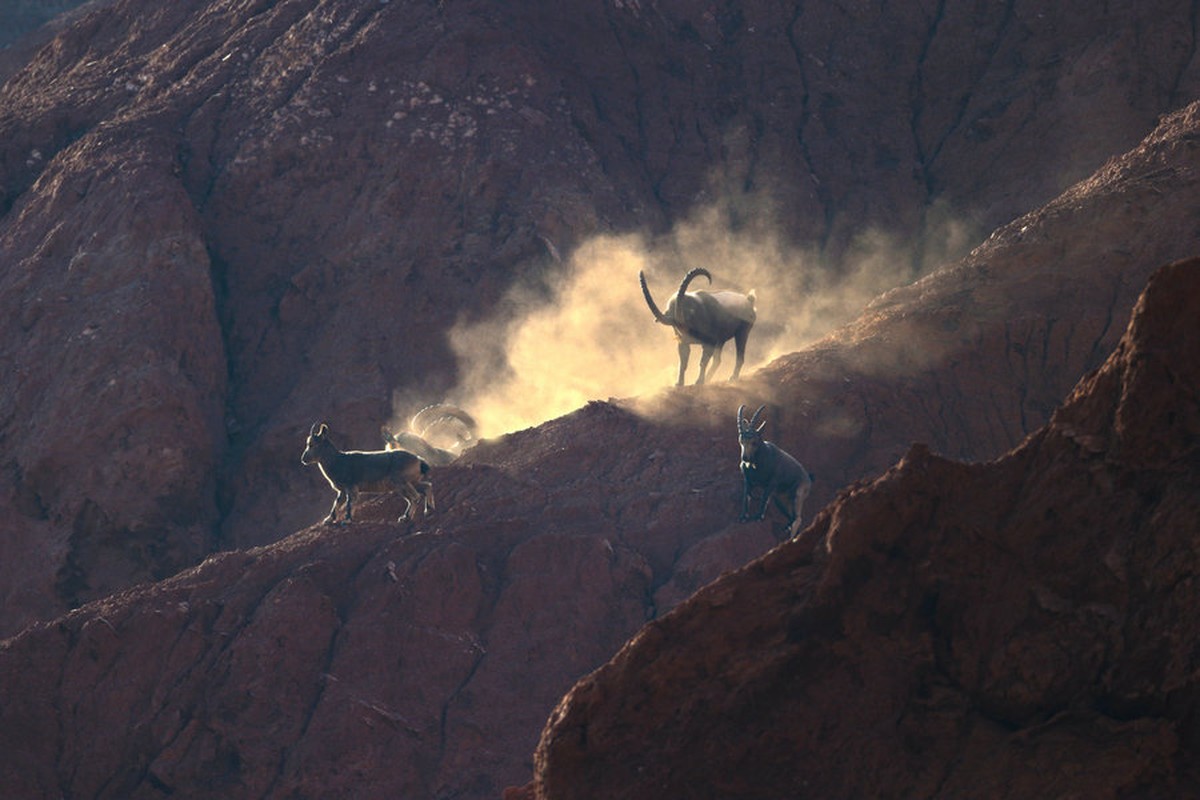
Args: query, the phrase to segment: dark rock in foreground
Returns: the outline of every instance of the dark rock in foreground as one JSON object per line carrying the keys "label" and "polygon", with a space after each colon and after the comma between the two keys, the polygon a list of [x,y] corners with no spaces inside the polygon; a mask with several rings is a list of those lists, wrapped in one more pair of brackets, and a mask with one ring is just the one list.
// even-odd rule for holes
{"label": "dark rock in foreground", "polygon": [[545,799],[689,797],[1143,797],[1194,796],[1200,789],[1194,722],[1200,691],[1200,588],[1196,534],[1200,526],[1200,260],[1162,268],[1152,279],[1117,350],[1101,369],[1085,378],[1049,424],[1004,458],[976,466],[947,461],[918,445],[888,474],[845,490],[800,537],[707,587],[663,619],[650,623],[613,660],[575,686],[554,713],[537,752],[536,797]]}

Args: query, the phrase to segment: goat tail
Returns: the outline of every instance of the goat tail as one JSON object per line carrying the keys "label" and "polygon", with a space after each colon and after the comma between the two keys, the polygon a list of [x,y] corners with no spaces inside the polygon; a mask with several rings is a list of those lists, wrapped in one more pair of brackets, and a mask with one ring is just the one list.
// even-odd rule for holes
{"label": "goat tail", "polygon": [[755,309],[756,297],[756,289],[751,289],[746,296],[749,302],[751,309]]}
{"label": "goat tail", "polygon": [[639,279],[641,288],[646,301],[656,321],[662,324],[668,325],[673,324],[661,312],[654,301],[649,290],[645,277],[644,271],[639,271]]}

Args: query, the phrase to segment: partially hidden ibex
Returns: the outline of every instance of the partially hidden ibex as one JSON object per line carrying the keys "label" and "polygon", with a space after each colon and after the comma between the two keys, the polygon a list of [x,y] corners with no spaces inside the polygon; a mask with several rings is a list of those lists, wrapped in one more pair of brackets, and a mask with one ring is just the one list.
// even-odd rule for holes
{"label": "partially hidden ibex", "polygon": [[736,347],[736,363],[730,380],[737,378],[743,365],[748,335],[756,320],[755,293],[742,294],[731,291],[709,292],[705,291],[687,292],[688,284],[698,276],[704,276],[711,284],[713,276],[704,268],[694,268],[686,274],[665,312],[660,312],[651,295],[643,272],[639,272],[639,280],[646,301],[657,322],[673,327],[678,342],[679,366],[677,385],[683,385],[689,358],[691,344],[699,344],[702,349],[699,374],[696,384],[704,383],[710,358],[714,374],[719,365],[724,344],[734,338]]}
{"label": "partially hidden ibex", "polygon": [[324,423],[316,423],[311,427],[301,459],[303,465],[316,464],[330,485],[337,493],[329,514],[323,521],[327,523],[335,521],[338,505],[344,503],[346,523],[352,521],[352,501],[360,490],[366,492],[388,492],[398,490],[406,501],[406,507],[398,522],[415,517],[415,502],[422,500],[425,515],[435,508],[432,484],[427,477],[430,468],[428,463],[412,453],[402,450],[364,451],[340,451],[328,438],[328,426]]}
{"label": "partially hidden ibex", "polygon": [[[800,529],[803,504],[812,487],[813,477],[800,462],[773,443],[765,440],[761,433],[767,421],[758,421],[766,406],[760,406],[748,422],[743,417],[743,405],[738,408],[737,417],[741,458],[740,464],[744,483],[742,511],[739,519],[743,521],[760,520],[765,517],[768,501],[773,498],[777,507],[783,512],[789,522],[788,537],[794,537]],[[762,489],[762,497],[756,514],[752,516],[750,510],[753,490]]]}
{"label": "partially hidden ibex", "polygon": [[423,408],[410,419],[407,430],[392,432],[385,426],[380,430],[387,450],[404,450],[414,453],[433,466],[444,466],[456,460],[462,451],[476,444],[477,424],[474,418],[464,410],[448,403],[437,403]]}

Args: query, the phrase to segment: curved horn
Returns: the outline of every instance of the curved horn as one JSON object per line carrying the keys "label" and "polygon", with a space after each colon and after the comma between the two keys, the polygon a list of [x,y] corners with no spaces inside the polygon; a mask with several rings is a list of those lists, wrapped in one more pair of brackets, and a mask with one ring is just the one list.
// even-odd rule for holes
{"label": "curved horn", "polygon": [[711,285],[712,279],[711,275],[705,268],[692,268],[684,277],[679,286],[674,304],[675,312],[675,321],[677,325],[681,324],[687,327],[689,324],[689,307],[682,301],[688,286],[693,279],[699,276],[705,276]]}
{"label": "curved horn", "polygon": [[739,433],[744,431],[747,429],[746,422],[744,419],[744,413],[745,405],[743,404],[739,406],[737,413],[737,420]]}
{"label": "curved horn", "polygon": [[667,325],[672,323],[660,312],[651,295],[643,272],[639,270],[639,279],[642,291],[648,305],[657,322]]}
{"label": "curved horn", "polygon": [[324,429],[325,424],[321,422],[314,422],[310,429],[310,436],[320,436],[321,434],[320,429]]}
{"label": "curved horn", "polygon": [[[684,277],[679,287],[677,294],[677,298],[682,298],[685,293],[690,282],[698,276],[702,276],[706,278],[711,285],[713,276],[704,268],[692,268]],[[681,301],[677,299],[677,303]]]}
{"label": "curved horn", "polygon": [[410,419],[409,426],[411,431],[423,436],[431,427],[444,419],[451,418],[459,420],[467,427],[473,436],[478,427],[477,423],[472,416],[459,407],[446,403],[437,403],[421,409]]}
{"label": "curved horn", "polygon": [[[470,440],[474,439],[477,428],[477,424],[473,418],[464,411],[458,410],[455,412],[449,412],[442,415],[433,420],[424,430],[427,432],[435,426],[451,420],[456,420],[462,423],[466,433],[466,440]],[[463,438],[459,436],[460,440]]]}
{"label": "curved horn", "polygon": [[[762,404],[756,411],[748,424],[748,428],[754,428],[766,406]],[[766,425],[766,421],[765,419],[754,429],[760,430]]]}

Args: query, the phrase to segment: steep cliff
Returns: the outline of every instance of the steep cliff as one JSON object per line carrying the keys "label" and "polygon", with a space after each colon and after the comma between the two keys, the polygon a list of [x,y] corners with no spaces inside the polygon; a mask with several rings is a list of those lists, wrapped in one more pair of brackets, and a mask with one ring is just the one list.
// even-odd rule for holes
{"label": "steep cliff", "polygon": [[1084,379],[1048,425],[1001,459],[973,466],[942,459],[918,444],[887,474],[844,490],[800,537],[700,591],[669,615],[646,626],[613,660],[577,684],[556,709],[538,747],[536,798],[787,797],[1181,797],[1200,792],[1194,737],[1200,681],[1196,531],[1200,526],[1200,349],[1195,333],[1200,307],[1200,260],[1162,268],[1151,280],[1114,355]]}

